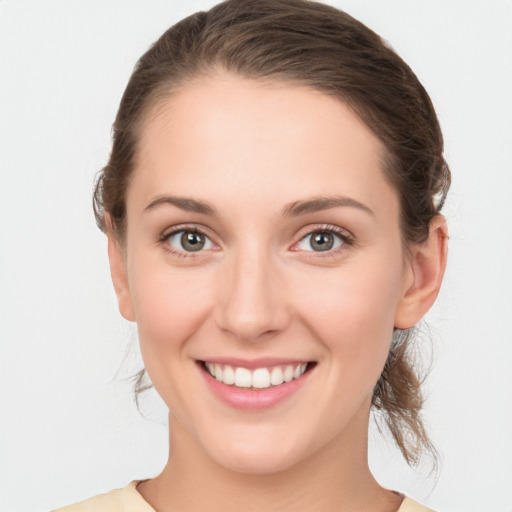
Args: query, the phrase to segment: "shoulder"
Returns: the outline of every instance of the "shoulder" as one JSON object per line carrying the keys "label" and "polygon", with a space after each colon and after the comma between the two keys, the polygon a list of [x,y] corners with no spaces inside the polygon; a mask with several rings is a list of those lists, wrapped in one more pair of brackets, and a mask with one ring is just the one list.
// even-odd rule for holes
{"label": "shoulder", "polygon": [[435,512],[431,510],[432,509],[427,508],[413,500],[411,498],[405,497],[398,511],[396,512]]}
{"label": "shoulder", "polygon": [[134,481],[122,489],[116,489],[104,494],[99,495],[72,505],[58,509],[52,512],[155,512],[153,508],[146,502],[138,492],[136,488],[138,481]]}

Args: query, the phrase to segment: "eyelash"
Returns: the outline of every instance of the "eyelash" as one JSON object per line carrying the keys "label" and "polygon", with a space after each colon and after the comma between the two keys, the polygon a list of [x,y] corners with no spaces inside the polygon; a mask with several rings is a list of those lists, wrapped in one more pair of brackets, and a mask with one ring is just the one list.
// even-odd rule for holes
{"label": "eyelash", "polygon": [[333,249],[325,251],[302,251],[306,253],[306,257],[315,258],[327,258],[335,256],[341,252],[347,250],[348,247],[354,245],[354,237],[345,230],[333,225],[324,224],[326,225],[321,225],[307,231],[304,235],[300,237],[299,241],[293,244],[295,247],[307,237],[317,233],[328,233],[336,236],[342,241],[341,245]]}
{"label": "eyelash", "polygon": [[[195,233],[199,234],[211,240],[209,236],[202,230],[196,225],[183,225],[175,227],[170,231],[166,231],[160,236],[159,241],[162,244],[164,251],[173,255],[180,258],[192,258],[197,256],[191,252],[183,251],[174,249],[168,242],[171,237],[177,234],[182,232]],[[200,253],[204,251],[202,251],[196,251]]]}
{"label": "eyelash", "polygon": [[[334,235],[340,239],[342,243],[336,248],[324,252],[320,251],[302,251],[306,253],[314,253],[306,257],[329,257],[335,255],[353,245],[354,245],[354,237],[346,231],[334,225],[321,225],[308,230],[305,234],[301,236],[299,240],[292,245],[295,246],[301,242],[307,237],[317,233],[328,233]],[[170,231],[166,231],[160,236],[159,241],[162,245],[164,250],[174,256],[181,258],[193,258],[199,256],[190,251],[183,251],[174,249],[168,242],[171,237],[181,232],[196,233],[205,237],[211,241],[211,238],[201,229],[196,225],[183,225],[175,227]],[[205,252],[201,250],[197,253]],[[299,250],[291,249],[298,252]]]}

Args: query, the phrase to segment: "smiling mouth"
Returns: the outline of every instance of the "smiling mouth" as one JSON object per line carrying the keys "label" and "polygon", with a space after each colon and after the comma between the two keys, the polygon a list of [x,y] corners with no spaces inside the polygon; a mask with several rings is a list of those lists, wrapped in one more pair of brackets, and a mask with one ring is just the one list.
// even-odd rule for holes
{"label": "smiling mouth", "polygon": [[306,362],[269,367],[265,367],[250,369],[243,367],[237,367],[225,364],[212,363],[205,361],[201,361],[202,368],[212,377],[218,381],[230,386],[247,389],[265,389],[278,386],[300,378],[305,373],[313,368],[317,364],[314,362]]}

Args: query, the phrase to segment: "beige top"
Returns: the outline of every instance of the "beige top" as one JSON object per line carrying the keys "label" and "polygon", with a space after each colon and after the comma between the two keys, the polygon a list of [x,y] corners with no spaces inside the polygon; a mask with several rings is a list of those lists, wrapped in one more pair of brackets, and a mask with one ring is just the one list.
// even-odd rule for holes
{"label": "beige top", "polygon": [[[136,488],[138,481],[133,481],[124,488],[111,491],[72,505],[61,508],[52,512],[156,512],[144,499]],[[406,496],[397,512],[433,512],[433,511],[421,505]]]}

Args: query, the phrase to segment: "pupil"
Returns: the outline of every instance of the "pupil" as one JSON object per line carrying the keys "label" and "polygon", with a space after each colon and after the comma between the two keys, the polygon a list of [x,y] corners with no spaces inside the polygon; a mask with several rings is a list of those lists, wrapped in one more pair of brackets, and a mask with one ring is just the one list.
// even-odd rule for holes
{"label": "pupil", "polygon": [[205,242],[204,238],[201,234],[192,232],[185,232],[181,238],[181,243],[183,248],[188,251],[197,251],[201,250],[204,246]]}
{"label": "pupil", "polygon": [[329,250],[333,247],[334,243],[334,238],[332,234],[328,233],[315,233],[311,238],[311,245],[314,250],[321,251],[325,251]]}

